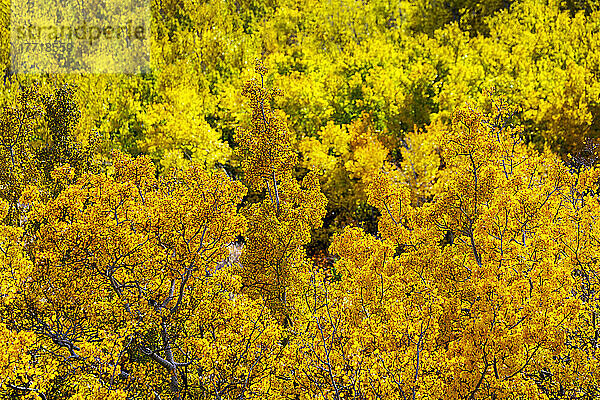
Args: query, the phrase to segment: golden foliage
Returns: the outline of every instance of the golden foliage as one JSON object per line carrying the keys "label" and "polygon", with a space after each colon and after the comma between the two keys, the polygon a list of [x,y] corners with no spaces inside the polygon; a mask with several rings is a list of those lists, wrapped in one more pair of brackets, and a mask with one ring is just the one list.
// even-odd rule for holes
{"label": "golden foliage", "polygon": [[[595,398],[599,396],[598,341],[600,231],[597,127],[598,11],[592,2],[517,2],[509,8],[501,2],[452,1],[437,9],[431,2],[283,1],[155,2],[153,41],[156,69],[144,76],[40,77],[41,83],[16,92],[16,79],[0,93],[5,104],[0,125],[0,398],[129,399],[139,398],[248,399],[515,399]],[[110,138],[98,161],[83,134],[96,129]],[[330,245],[324,262],[317,264],[307,255],[317,240]],[[249,57],[262,52],[253,69],[258,77],[241,84],[251,73]],[[53,89],[56,78],[79,83],[79,93],[66,84]],[[108,149],[116,144],[138,158]],[[482,86],[497,88],[480,96]]]}

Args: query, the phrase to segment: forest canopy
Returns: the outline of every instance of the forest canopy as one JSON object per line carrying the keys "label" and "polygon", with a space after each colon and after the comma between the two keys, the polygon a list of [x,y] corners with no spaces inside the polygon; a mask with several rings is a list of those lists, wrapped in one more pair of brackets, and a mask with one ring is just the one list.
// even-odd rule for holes
{"label": "forest canopy", "polygon": [[0,399],[539,399],[589,399],[599,397],[600,273],[600,4],[596,1],[439,1],[188,0],[152,1],[149,5],[149,68],[139,73],[29,73],[16,70],[11,22],[15,0],[1,2],[0,60],[4,73],[0,100]]}

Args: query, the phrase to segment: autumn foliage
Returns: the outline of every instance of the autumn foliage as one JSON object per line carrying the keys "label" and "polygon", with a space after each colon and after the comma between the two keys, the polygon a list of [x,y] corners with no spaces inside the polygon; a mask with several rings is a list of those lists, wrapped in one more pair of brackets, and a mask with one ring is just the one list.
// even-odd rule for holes
{"label": "autumn foliage", "polygon": [[[343,165],[359,182],[368,202],[380,215],[375,235],[350,225],[334,236],[329,250],[335,263],[317,263],[305,254],[312,232],[323,224],[327,200],[322,192],[316,164],[300,179],[295,171],[297,159],[283,113],[273,107],[275,91],[264,87],[265,66],[257,63],[258,80],[248,82],[242,92],[250,100],[251,122],[236,133],[244,180],[232,179],[223,169],[187,168],[158,176],[151,159],[114,152],[103,169],[82,158],[59,158],[48,178],[31,179],[42,158],[15,159],[13,149],[31,149],[27,136],[37,129],[25,97],[4,115],[29,123],[30,130],[17,137],[7,121],[4,125],[3,173],[12,175],[2,201],[3,226],[0,232],[1,396],[51,399],[84,398],[358,398],[565,398],[597,394],[597,337],[598,185],[600,170],[591,164],[572,168],[548,150],[540,152],[523,143],[523,128],[509,124],[514,109],[494,93],[487,93],[493,111],[485,114],[470,106],[455,110],[450,126],[436,125],[409,135],[400,164],[388,163],[384,146],[377,140],[367,118],[347,129],[329,126],[320,134],[329,148],[354,147],[354,156]],[[63,110],[71,97],[63,90],[44,102]],[[241,236],[245,242],[240,259],[230,259],[229,248]],[[56,142],[73,143],[73,135],[67,130]],[[323,161],[320,168],[340,168]],[[244,200],[250,188],[254,193],[250,202]],[[82,160],[77,168],[68,161]]]}
{"label": "autumn foliage", "polygon": [[[184,0],[153,3],[155,71],[141,76],[7,76],[0,96],[4,106],[0,115],[0,399],[274,399],[592,399],[600,396],[600,198],[598,127],[598,5],[592,1],[540,2],[406,1],[292,1],[192,2]],[[7,51],[0,39],[0,58]]]}

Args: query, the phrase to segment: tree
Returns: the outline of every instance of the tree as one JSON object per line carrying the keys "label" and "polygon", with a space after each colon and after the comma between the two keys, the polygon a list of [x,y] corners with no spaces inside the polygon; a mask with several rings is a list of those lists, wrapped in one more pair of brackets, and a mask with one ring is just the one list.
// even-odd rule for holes
{"label": "tree", "polygon": [[[304,294],[295,298],[294,309],[298,314],[295,341],[290,351],[293,380],[311,396],[369,398],[492,398],[562,396],[578,393],[593,393],[596,374],[593,344],[595,301],[588,292],[595,269],[595,231],[589,222],[598,217],[591,207],[580,207],[592,199],[585,191],[597,186],[598,172],[593,168],[575,176],[563,162],[549,152],[540,154],[522,144],[521,130],[507,124],[511,111],[503,101],[496,101],[496,113],[487,115],[469,108],[456,111],[451,128],[441,132],[440,156],[444,161],[428,201],[414,204],[404,172],[389,165],[372,178],[367,191],[370,203],[381,211],[377,238],[357,228],[348,228],[334,239],[330,252],[339,257],[334,266],[339,275],[330,278],[309,267],[304,270]],[[582,259],[575,261],[575,248]]]}
{"label": "tree", "polygon": [[14,393],[20,390],[48,398],[69,398],[80,395],[111,396],[163,396],[169,393],[172,398],[226,396],[261,389],[265,363],[276,345],[278,328],[259,300],[252,300],[239,293],[240,279],[217,267],[226,254],[226,246],[245,230],[246,220],[236,211],[246,189],[227,177],[224,172],[206,172],[197,167],[157,180],[154,167],[147,158],[131,159],[118,153],[113,158],[114,172],[109,174],[85,174],[53,199],[45,201],[36,187],[26,191],[21,201],[29,207],[28,222],[40,226],[32,238],[24,235],[21,228],[6,227],[2,239],[2,281],[10,288],[2,298],[1,317],[5,335],[20,339],[3,341],[2,354],[9,355],[2,366],[4,388]]}
{"label": "tree", "polygon": [[44,197],[55,197],[64,186],[52,177],[55,168],[64,167],[68,169],[69,179],[60,182],[64,184],[93,169],[93,158],[97,141],[91,134],[87,144],[80,143],[75,136],[75,129],[79,121],[80,113],[78,105],[74,99],[75,87],[66,84],[58,86],[49,94],[42,94],[38,85],[34,84],[25,88],[12,98],[11,104],[5,106],[0,117],[0,175],[4,183],[0,190],[0,198],[8,202],[8,210],[5,216],[5,223],[20,225],[24,214],[23,205],[19,203],[19,198],[28,185],[35,185],[41,190]]}
{"label": "tree", "polygon": [[[276,109],[275,91],[265,88],[266,67],[257,62],[258,79],[248,82],[243,91],[250,104],[250,124],[235,133],[245,186],[222,170],[196,166],[160,175],[149,157],[133,158],[115,151],[104,171],[94,169],[71,134],[78,115],[67,87],[45,97],[28,90],[0,120],[3,136],[0,171],[8,180],[0,204],[0,398],[80,399],[87,398],[312,399],[435,398],[470,399],[595,397],[598,392],[598,290],[600,169],[595,165],[593,140],[586,153],[566,162],[547,149],[541,152],[525,144],[524,127],[512,124],[517,109],[495,93],[489,93],[488,113],[469,106],[455,110],[450,126],[438,122],[406,136],[398,165],[384,161],[389,153],[367,117],[349,126],[328,125],[319,135],[320,143],[305,140],[308,172],[301,170],[284,113]],[[340,168],[339,158],[379,215],[375,232],[351,225],[334,235],[329,251],[335,261],[330,269],[306,257],[306,247],[325,216],[327,199],[321,191],[316,161],[325,159],[327,168]],[[241,236],[246,244],[239,262],[224,262],[230,245]]]}
{"label": "tree", "polygon": [[250,129],[239,129],[235,137],[239,144],[238,153],[242,160],[242,167],[245,179],[251,189],[265,193],[263,200],[247,206],[243,212],[248,221],[246,244],[241,260],[241,267],[238,272],[242,277],[245,291],[255,297],[263,297],[281,321],[289,322],[288,307],[288,290],[294,284],[297,267],[305,261],[304,245],[311,241],[311,230],[321,226],[325,210],[326,198],[321,192],[317,175],[314,171],[308,172],[300,184],[293,174],[298,159],[291,147],[290,135],[285,124],[284,116],[272,109],[271,102],[277,91],[264,89],[265,67],[257,60],[256,72],[261,76],[261,83],[250,81],[244,87],[243,94],[249,98],[252,116]]}

